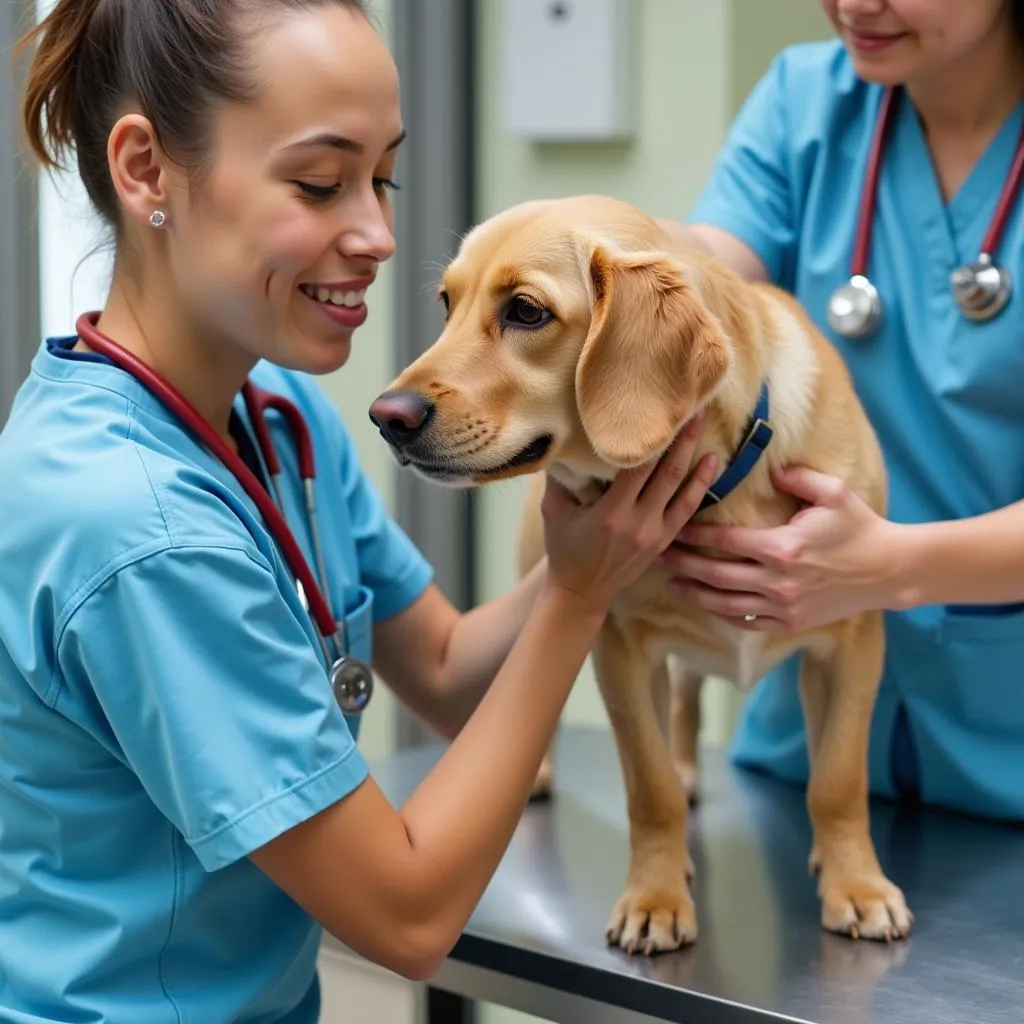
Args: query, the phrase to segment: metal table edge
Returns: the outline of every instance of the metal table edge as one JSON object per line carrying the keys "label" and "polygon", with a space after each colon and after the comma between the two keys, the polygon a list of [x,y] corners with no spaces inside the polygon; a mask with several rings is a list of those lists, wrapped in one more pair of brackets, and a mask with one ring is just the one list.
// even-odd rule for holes
{"label": "metal table edge", "polygon": [[[809,1024],[806,1020],[685,988],[668,985],[661,981],[622,974],[548,953],[524,948],[477,934],[470,927],[462,935],[447,959],[571,996],[613,1006],[655,1019],[690,1024],[753,1024],[757,1022],[779,1022],[783,1024]],[[443,967],[438,979],[429,984],[446,989]]]}

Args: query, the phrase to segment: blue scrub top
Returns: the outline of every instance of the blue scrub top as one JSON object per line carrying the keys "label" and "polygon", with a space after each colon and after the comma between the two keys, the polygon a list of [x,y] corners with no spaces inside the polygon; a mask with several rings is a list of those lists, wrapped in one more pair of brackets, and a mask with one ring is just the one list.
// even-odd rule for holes
{"label": "blue scrub top", "polygon": [[[862,184],[882,88],[859,80],[841,42],[792,46],[781,53],[744,105],[688,221],[715,225],[738,236],[760,256],[774,282],[793,292],[844,357],[885,452],[890,482],[890,518],[904,524],[976,516],[1024,499],[1024,199],[1014,205],[997,257],[1011,273],[1015,292],[1001,315],[984,325],[966,322],[952,300],[948,282],[955,267],[976,257],[1010,167],[1024,112],[1019,104],[949,204],[943,201],[917,114],[904,95],[883,158],[868,271],[885,308],[880,331],[871,339],[846,341],[829,330],[825,311],[830,293],[848,278]],[[870,779],[873,793],[915,799],[973,813],[1012,819],[1024,818],[1024,609],[1020,606],[958,608],[929,606],[887,616],[887,659],[871,736]],[[746,704],[731,748],[736,762],[803,783],[808,769],[795,659],[763,680]]]}
{"label": "blue scrub top", "polygon": [[[41,346],[0,440],[0,738],[0,1016],[8,1024],[68,1020],[181,1024],[185,1021],[314,1023],[320,1010],[315,964],[321,931],[312,919],[250,863],[246,854],[355,790],[369,771],[354,742],[358,723],[343,716],[332,698],[314,626],[299,602],[289,570],[250,499],[229,473],[139,383],[104,360],[71,357],[72,339],[53,339]],[[309,378],[262,364],[252,374],[255,383],[296,401],[309,426],[316,455],[318,519],[335,613],[346,615],[351,650],[370,658],[372,625],[407,608],[426,588],[432,570],[387,514],[358,464],[355,448],[331,406]],[[287,519],[307,559],[313,564],[293,443],[277,413],[267,417],[282,464]],[[235,422],[249,427],[239,399]]]}

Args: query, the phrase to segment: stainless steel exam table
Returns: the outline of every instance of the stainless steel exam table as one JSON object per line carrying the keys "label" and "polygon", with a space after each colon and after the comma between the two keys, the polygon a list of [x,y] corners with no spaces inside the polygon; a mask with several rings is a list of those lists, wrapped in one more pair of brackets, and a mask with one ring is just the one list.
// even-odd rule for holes
{"label": "stainless steel exam table", "polygon": [[[872,828],[883,867],[904,890],[917,921],[911,940],[888,945],[847,939],[822,932],[814,881],[806,869],[810,835],[802,790],[733,768],[720,751],[703,751],[703,798],[689,821],[700,934],[695,947],[647,960],[605,947],[602,932],[627,870],[627,832],[624,793],[612,737],[602,729],[564,728],[558,738],[555,798],[527,809],[510,848],[461,940],[430,984],[429,1024],[462,1024],[473,1019],[473,1001],[503,1004],[562,1024],[657,1021],[691,1024],[751,1024],[762,1021],[802,1021],[817,1024],[1024,1024],[1024,829],[875,801]],[[393,801],[404,800],[441,753],[433,746],[402,753],[374,764],[375,775]]]}

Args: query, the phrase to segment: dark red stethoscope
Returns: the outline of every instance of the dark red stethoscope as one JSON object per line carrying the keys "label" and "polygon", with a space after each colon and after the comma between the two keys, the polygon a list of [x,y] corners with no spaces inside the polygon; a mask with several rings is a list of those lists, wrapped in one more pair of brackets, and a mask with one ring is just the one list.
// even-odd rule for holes
{"label": "dark red stethoscope", "polygon": [[[828,323],[836,333],[850,339],[865,337],[874,331],[881,318],[881,302],[878,292],[866,274],[880,168],[885,145],[894,120],[898,89],[889,87],[883,95],[878,114],[868,160],[866,179],[862,193],[849,281],[840,286],[830,297],[827,312]],[[975,322],[986,321],[996,316],[1006,305],[1010,297],[1012,285],[1009,273],[995,262],[994,256],[1002,236],[1011,207],[1019,191],[1024,168],[1024,126],[1022,126],[1010,170],[977,258],[953,271],[950,282],[953,298],[964,317]]]}
{"label": "dark red stethoscope", "polygon": [[[136,356],[97,330],[99,312],[82,313],[75,324],[79,339],[133,377],[178,417],[236,478],[257,507],[294,576],[300,599],[314,620],[334,696],[343,713],[354,715],[364,711],[373,693],[373,673],[368,663],[348,652],[345,620],[335,620],[326,597],[329,592],[322,546],[316,522],[315,467],[311,437],[301,412],[288,398],[261,390],[247,379],[242,388],[243,398],[274,493],[273,499],[255,475],[192,404],[176,388]],[[281,469],[266,421],[265,409],[273,409],[283,416],[295,441],[300,475],[303,482],[306,514],[319,578],[315,579],[284,517],[280,483]]]}

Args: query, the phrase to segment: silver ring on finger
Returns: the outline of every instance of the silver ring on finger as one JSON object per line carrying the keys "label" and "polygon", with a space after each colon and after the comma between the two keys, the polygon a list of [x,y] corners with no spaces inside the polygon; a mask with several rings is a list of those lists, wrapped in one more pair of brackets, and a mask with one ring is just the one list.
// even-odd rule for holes
{"label": "silver ring on finger", "polygon": [[758,615],[755,613],[748,613],[743,616],[743,621],[749,623],[753,623],[758,619]]}

